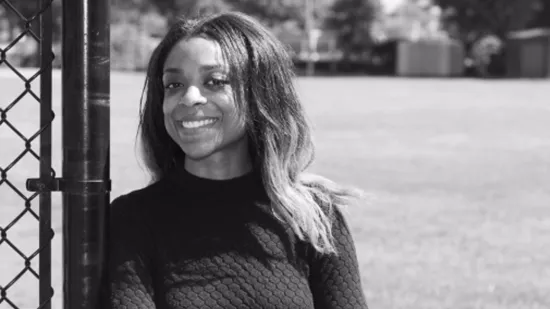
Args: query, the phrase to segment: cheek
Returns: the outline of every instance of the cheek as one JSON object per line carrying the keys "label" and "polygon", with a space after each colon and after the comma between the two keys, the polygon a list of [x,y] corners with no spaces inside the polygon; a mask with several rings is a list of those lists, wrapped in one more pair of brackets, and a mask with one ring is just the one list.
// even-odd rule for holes
{"label": "cheek", "polygon": [[171,113],[174,109],[175,105],[170,102],[170,100],[165,99],[163,102],[162,107],[162,111],[164,119],[164,126],[170,136],[174,134],[176,130],[174,126],[174,122],[172,121],[171,120]]}
{"label": "cheek", "polygon": [[229,121],[227,122],[235,123],[239,122],[240,117],[240,113],[238,110],[236,102],[233,95],[232,91],[228,91],[213,98],[213,101],[217,103],[218,108],[221,110],[225,117],[227,117]]}
{"label": "cheek", "polygon": [[237,114],[235,114],[226,121],[224,125],[224,130],[226,133],[228,138],[233,139],[238,139],[244,136],[245,135],[246,127],[245,122],[240,120]]}
{"label": "cheek", "polygon": [[220,104],[219,106],[222,111],[224,115],[224,130],[231,133],[231,135],[242,135],[245,128],[245,117],[241,117],[241,116],[236,107],[231,101],[227,101],[222,105]]}
{"label": "cheek", "polygon": [[165,117],[169,115],[173,110],[175,108],[176,104],[174,104],[174,100],[170,99],[170,97],[166,97],[163,99],[162,106],[162,110]]}

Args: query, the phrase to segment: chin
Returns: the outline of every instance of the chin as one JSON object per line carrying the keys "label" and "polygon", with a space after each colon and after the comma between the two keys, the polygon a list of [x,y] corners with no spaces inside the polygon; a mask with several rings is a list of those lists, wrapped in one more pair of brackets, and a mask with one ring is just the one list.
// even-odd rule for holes
{"label": "chin", "polygon": [[208,159],[233,157],[242,155],[242,149],[247,150],[246,144],[243,144],[244,139],[240,139],[230,142],[221,142],[214,140],[208,142],[194,143],[186,144],[180,143],[180,146],[186,157],[187,158],[193,161],[202,161]]}
{"label": "chin", "polygon": [[202,140],[189,142],[184,140],[180,140],[176,143],[179,144],[181,150],[182,150],[186,157],[195,161],[199,161],[206,158],[210,156],[218,150],[220,145],[216,141],[215,139],[211,139],[206,141]]}
{"label": "chin", "polygon": [[190,150],[188,151],[184,150],[185,156],[187,158],[194,161],[200,161],[210,157],[213,153],[214,152],[208,149],[198,149],[194,148],[196,149]]}

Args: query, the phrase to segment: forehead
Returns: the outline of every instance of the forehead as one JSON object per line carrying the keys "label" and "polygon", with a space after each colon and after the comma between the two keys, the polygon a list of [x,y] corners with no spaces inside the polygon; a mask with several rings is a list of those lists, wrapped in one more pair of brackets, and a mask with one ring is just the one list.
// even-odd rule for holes
{"label": "forehead", "polygon": [[170,68],[192,67],[196,66],[200,67],[205,66],[224,66],[226,65],[220,45],[216,41],[201,37],[193,37],[179,41],[172,49],[168,55],[164,65],[165,69]]}

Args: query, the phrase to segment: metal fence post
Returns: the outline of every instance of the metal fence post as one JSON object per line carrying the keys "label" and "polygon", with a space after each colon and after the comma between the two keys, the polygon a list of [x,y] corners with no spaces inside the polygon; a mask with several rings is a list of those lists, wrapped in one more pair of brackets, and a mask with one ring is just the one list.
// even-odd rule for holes
{"label": "metal fence post", "polygon": [[[52,0],[41,0],[39,9],[44,10],[40,17],[40,67],[43,69],[48,68],[48,70],[41,75],[40,82],[41,103],[40,114],[40,127],[45,129],[40,134],[40,178],[45,180],[53,178],[52,167],[52,130],[51,126],[54,116],[52,112],[52,62],[53,58],[52,47],[52,30],[53,26],[52,15]],[[39,224],[39,244],[42,249],[40,253],[39,260],[40,277],[39,282],[39,302],[43,309],[51,309],[51,300],[54,293],[51,284],[51,277],[52,273],[51,262],[51,242],[53,237],[53,233],[51,225],[51,192],[42,192],[39,197],[39,215],[40,219]]]}
{"label": "metal fence post", "polygon": [[109,162],[110,124],[110,64],[109,3],[105,0],[63,0],[62,53],[62,107],[63,111],[62,131],[63,158],[62,167],[63,179],[61,184],[63,193],[64,303],[64,309],[96,309],[105,248],[105,227],[107,222],[110,185]]}

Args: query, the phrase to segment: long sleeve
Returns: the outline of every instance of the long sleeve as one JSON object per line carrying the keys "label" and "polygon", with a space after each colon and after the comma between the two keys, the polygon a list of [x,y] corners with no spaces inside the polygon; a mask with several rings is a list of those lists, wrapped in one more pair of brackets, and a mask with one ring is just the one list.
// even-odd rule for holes
{"label": "long sleeve", "polygon": [[150,262],[152,242],[147,229],[139,219],[139,209],[124,196],[114,200],[111,206],[109,236],[107,257],[106,276],[107,283],[102,297],[103,309],[151,309],[155,308]]}
{"label": "long sleeve", "polygon": [[337,255],[320,255],[315,253],[312,259],[310,267],[310,283],[316,309],[367,309],[367,305],[364,293],[362,289],[357,257],[354,242],[348,226],[341,212],[335,211],[333,227],[333,234],[337,251]]}

